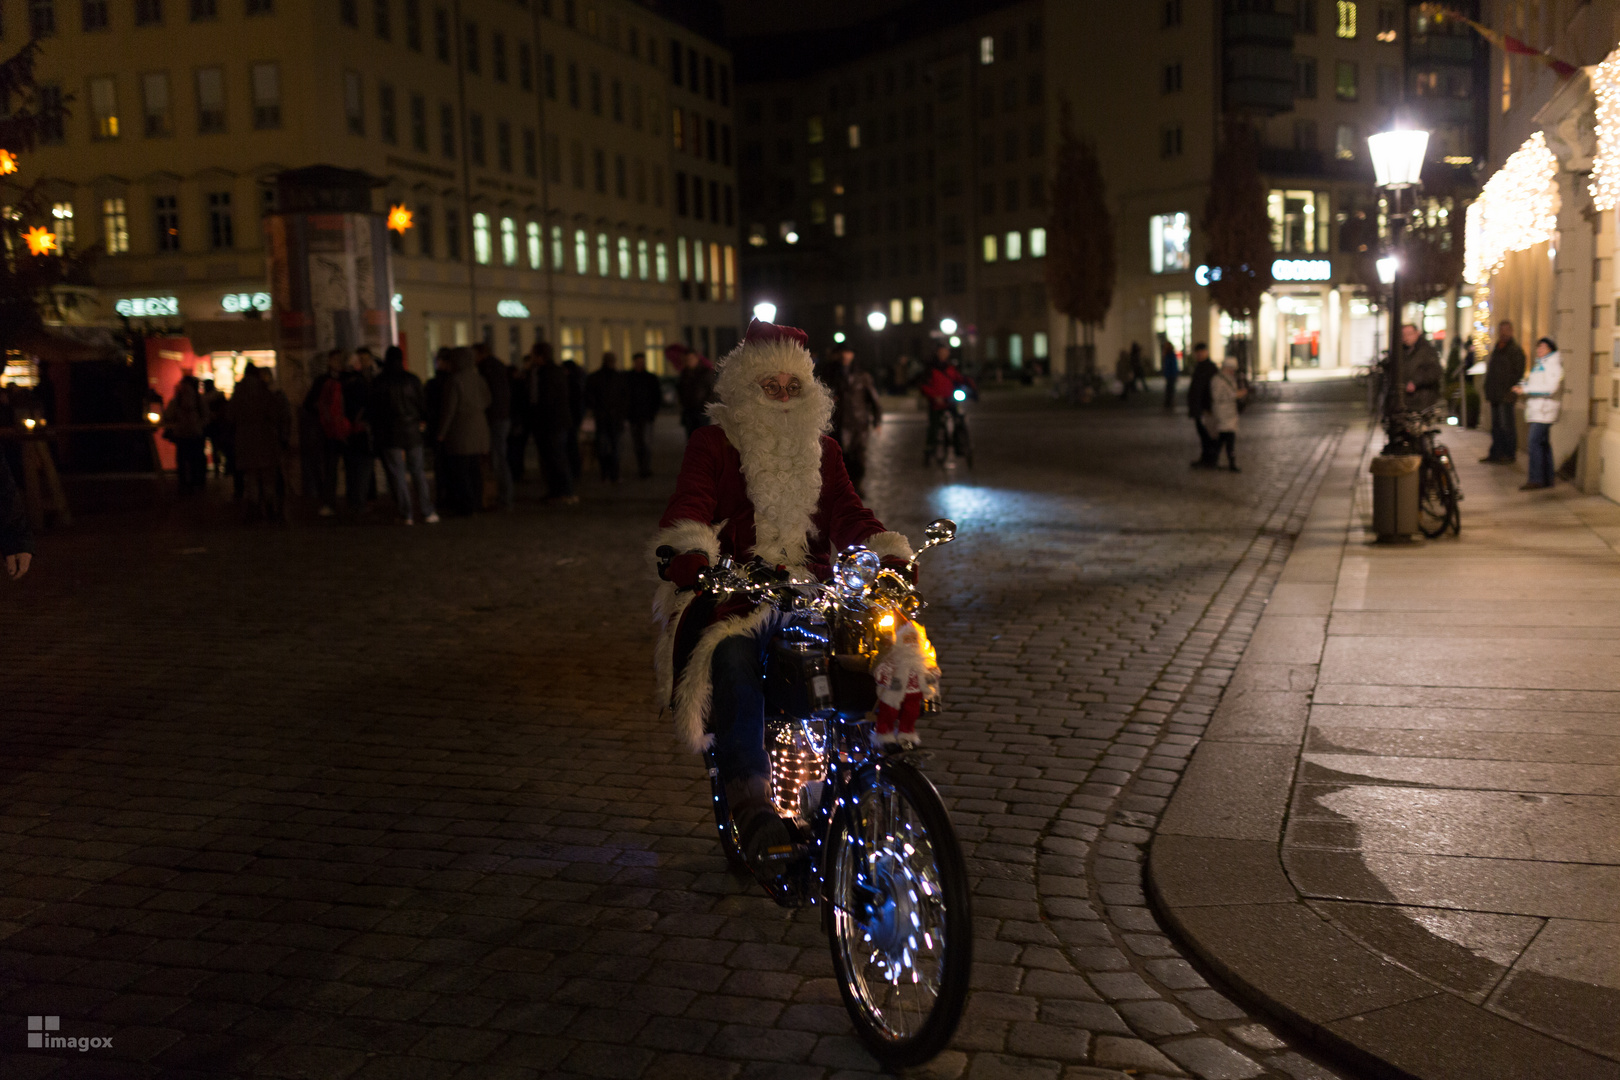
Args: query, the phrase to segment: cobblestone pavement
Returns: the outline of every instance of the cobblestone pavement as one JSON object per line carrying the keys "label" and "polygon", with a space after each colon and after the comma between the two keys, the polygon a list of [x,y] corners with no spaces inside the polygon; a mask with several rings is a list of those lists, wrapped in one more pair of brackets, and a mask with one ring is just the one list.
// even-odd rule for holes
{"label": "cobblestone pavement", "polygon": [[[194,505],[147,517],[93,519],[47,543],[23,585],[0,589],[6,657],[0,696],[0,1057],[8,1077],[711,1077],[856,1078],[876,1068],[851,1036],[815,915],[782,911],[727,872],[713,837],[700,762],[680,752],[651,699],[649,583],[638,556],[665,497],[678,448],[666,431],[659,480],[587,489],[587,503],[406,530],[375,523],[244,529]],[[922,1073],[942,1077],[1333,1077],[1203,980],[1162,932],[1142,895],[1142,851],[1264,604],[1348,407],[1318,396],[1250,410],[1241,435],[1242,474],[1188,471],[1190,423],[1152,408],[1057,409],[1020,394],[985,404],[976,415],[977,470],[921,471],[921,424],[901,416],[879,433],[870,497],[883,519],[915,536],[932,516],[954,516],[962,539],[929,557],[922,575],[945,677],[946,711],[927,728],[931,774],[952,808],[975,881],[976,987],[954,1046]],[[61,1037],[112,1039],[90,1050],[24,1050],[26,1016],[59,1017]]]}

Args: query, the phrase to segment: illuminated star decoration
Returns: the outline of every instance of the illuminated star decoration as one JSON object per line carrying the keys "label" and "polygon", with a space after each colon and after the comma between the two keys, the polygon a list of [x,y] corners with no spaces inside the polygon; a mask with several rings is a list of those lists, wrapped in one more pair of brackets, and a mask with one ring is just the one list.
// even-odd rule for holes
{"label": "illuminated star decoration", "polygon": [[413,227],[413,216],[411,211],[403,205],[393,205],[390,209],[387,220],[387,228],[402,234]]}
{"label": "illuminated star decoration", "polygon": [[57,236],[41,226],[33,226],[24,235],[24,239],[31,254],[38,256],[48,254],[57,251]]}
{"label": "illuminated star decoration", "polygon": [[13,174],[19,171],[18,159],[14,153],[8,150],[0,149],[0,175],[6,175]]}

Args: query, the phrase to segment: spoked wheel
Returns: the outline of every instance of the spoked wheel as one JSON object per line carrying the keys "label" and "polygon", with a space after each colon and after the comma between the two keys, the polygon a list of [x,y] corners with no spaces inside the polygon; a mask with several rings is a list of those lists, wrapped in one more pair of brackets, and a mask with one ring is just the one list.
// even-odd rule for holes
{"label": "spoked wheel", "polygon": [[967,874],[953,827],[935,789],[921,773],[901,762],[891,761],[866,768],[853,786],[848,806],[834,823],[829,848],[829,942],[840,991],[860,1039],[878,1060],[890,1068],[926,1063],[946,1047],[958,1024],[969,986],[973,929]]}
{"label": "spoked wheel", "polygon": [[956,423],[954,437],[955,448],[957,455],[963,459],[971,469],[973,463],[973,455],[970,434],[965,422],[959,419]]}
{"label": "spoked wheel", "polygon": [[1424,536],[1431,539],[1441,537],[1449,528],[1460,527],[1458,509],[1448,473],[1442,463],[1435,459],[1425,456],[1420,466],[1419,487],[1419,527]]}

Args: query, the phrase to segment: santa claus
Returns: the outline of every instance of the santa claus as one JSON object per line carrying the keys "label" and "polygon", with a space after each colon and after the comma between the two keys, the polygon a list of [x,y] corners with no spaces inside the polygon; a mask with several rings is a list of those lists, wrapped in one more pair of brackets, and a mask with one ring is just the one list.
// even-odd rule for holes
{"label": "santa claus", "polygon": [[693,603],[699,573],[724,553],[742,562],[755,557],[798,574],[827,578],[836,552],[861,543],[892,563],[904,563],[913,553],[904,535],[886,530],[861,501],[849,480],[837,442],[827,436],[834,404],[830,391],[816,381],[804,331],[754,320],[741,344],[721,361],[715,387],[718,400],[707,408],[714,423],[691,433],[674,493],[661,519],[651,551],[666,547],[677,553],[665,565],[653,608],[662,628],[656,651],[660,701],[672,707],[678,735],[695,753],[713,747],[745,856],[757,867],[790,841],[770,802],[768,754],[764,748],[764,653],[781,620],[774,608],[741,601],[715,605],[708,595]]}

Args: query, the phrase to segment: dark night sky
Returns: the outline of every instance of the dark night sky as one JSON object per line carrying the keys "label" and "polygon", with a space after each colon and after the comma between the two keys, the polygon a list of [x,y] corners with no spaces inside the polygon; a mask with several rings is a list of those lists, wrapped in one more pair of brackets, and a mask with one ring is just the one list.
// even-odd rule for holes
{"label": "dark night sky", "polygon": [[770,0],[722,0],[728,37],[736,38],[848,26],[903,6],[907,0]]}

